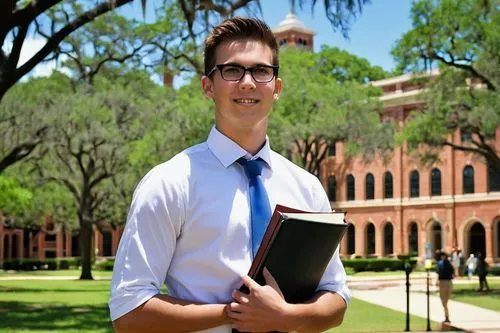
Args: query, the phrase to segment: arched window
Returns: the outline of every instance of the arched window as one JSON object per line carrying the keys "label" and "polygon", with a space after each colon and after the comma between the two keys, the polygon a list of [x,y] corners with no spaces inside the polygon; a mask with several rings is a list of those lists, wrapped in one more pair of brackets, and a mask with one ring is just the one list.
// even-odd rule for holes
{"label": "arched window", "polygon": [[386,255],[394,253],[393,248],[393,227],[392,225],[389,221],[384,227],[384,254]]}
{"label": "arched window", "polygon": [[488,165],[488,191],[491,192],[496,191],[500,191],[500,172],[496,171],[491,165]]}
{"label": "arched window", "polygon": [[329,176],[328,179],[328,197],[330,201],[336,201],[336,180],[334,176]]}
{"label": "arched window", "polygon": [[410,225],[409,230],[409,251],[410,253],[414,253],[418,255],[418,226],[416,222],[412,222]]}
{"label": "arched window", "polygon": [[353,223],[349,224],[347,231],[347,252],[350,256],[351,255],[355,253],[355,227]]}
{"label": "arched window", "polygon": [[374,223],[369,223],[366,228],[366,243],[365,241],[366,247],[366,252],[368,255],[371,254],[375,254],[375,228],[373,224]]}
{"label": "arched window", "polygon": [[438,168],[434,168],[431,172],[431,196],[439,196],[442,194],[441,189],[441,173],[439,169]]}
{"label": "arched window", "polygon": [[393,198],[393,178],[391,172],[387,171],[384,175],[384,198]]}
{"label": "arched window", "polygon": [[410,174],[410,197],[419,197],[419,174],[417,170],[413,170]]}
{"label": "arched window", "polygon": [[374,176],[370,173],[369,172],[366,176],[365,183],[365,192],[366,200],[369,200],[374,199],[374,190],[375,192],[374,185]]}
{"label": "arched window", "polygon": [[346,178],[347,196],[347,200],[355,200],[355,179],[353,175],[348,175]]}
{"label": "arched window", "polygon": [[472,166],[469,165],[463,168],[463,193],[466,194],[470,193],[474,193],[474,170]]}

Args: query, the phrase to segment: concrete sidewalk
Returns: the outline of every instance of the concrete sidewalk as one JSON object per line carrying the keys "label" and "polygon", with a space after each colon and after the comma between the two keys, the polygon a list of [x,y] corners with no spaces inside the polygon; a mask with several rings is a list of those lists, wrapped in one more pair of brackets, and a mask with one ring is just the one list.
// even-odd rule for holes
{"label": "concrete sidewalk", "polygon": [[[398,311],[406,313],[406,294],[405,281],[402,279],[359,279],[349,279],[349,285],[353,297]],[[486,333],[500,332],[500,312],[490,310],[459,302],[450,300],[448,305],[450,313],[451,324],[449,328],[467,332]],[[410,313],[427,319],[427,303],[425,277],[423,279],[419,276],[416,280],[412,279],[410,289]],[[439,297],[431,294],[429,299],[430,307],[430,320],[441,323],[444,319],[444,311]],[[477,282],[477,278],[474,280],[458,279],[454,282],[459,284],[466,283]],[[436,291],[438,287],[432,286],[431,291]],[[442,329],[447,329],[446,324]],[[435,331],[436,327],[430,327]]]}

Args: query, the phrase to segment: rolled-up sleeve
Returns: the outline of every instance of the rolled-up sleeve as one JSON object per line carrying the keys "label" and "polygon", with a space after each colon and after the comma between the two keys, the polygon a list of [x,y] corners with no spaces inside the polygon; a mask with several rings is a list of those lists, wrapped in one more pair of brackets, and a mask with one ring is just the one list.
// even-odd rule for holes
{"label": "rolled-up sleeve", "polygon": [[[347,285],[347,278],[345,270],[339,256],[339,248],[337,248],[325,271],[325,272],[318,286],[317,291],[330,291],[339,294],[345,301],[347,305],[351,299],[351,294]],[[318,180],[318,186],[315,192],[316,202],[319,204],[318,211],[322,211],[326,212],[331,211],[330,203],[325,191]]]}
{"label": "rolled-up sleeve", "polygon": [[109,305],[111,320],[115,320],[133,310],[159,293],[165,278],[176,247],[176,240],[179,236],[184,214],[182,189],[178,182],[171,182],[163,176],[168,173],[163,164],[150,171],[139,184],[134,194],[123,234],[117,252],[113,273]]}

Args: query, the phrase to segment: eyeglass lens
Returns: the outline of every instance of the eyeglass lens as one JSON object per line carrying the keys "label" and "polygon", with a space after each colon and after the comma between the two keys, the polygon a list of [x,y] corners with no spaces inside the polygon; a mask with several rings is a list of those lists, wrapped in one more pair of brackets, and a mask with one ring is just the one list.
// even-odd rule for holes
{"label": "eyeglass lens", "polygon": [[[251,74],[253,78],[256,82],[268,82],[272,80],[274,76],[274,69],[270,67],[258,66],[252,67],[247,69]],[[221,71],[222,77],[224,80],[233,81],[237,81],[243,78],[245,72],[245,68],[238,66],[224,66]]]}

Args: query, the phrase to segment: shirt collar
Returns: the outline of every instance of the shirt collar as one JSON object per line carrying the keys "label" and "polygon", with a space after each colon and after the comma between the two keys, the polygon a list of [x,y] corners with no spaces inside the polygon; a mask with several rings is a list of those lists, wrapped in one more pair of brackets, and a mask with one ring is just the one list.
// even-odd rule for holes
{"label": "shirt collar", "polygon": [[267,135],[265,144],[257,154],[253,156],[229,138],[224,135],[213,126],[207,139],[207,144],[209,148],[215,156],[221,163],[226,168],[231,165],[240,158],[243,157],[247,159],[255,159],[260,158],[266,162],[268,166],[272,168],[269,139],[268,139]]}

